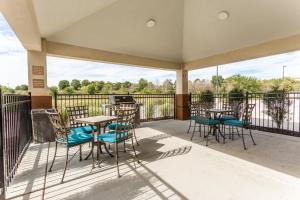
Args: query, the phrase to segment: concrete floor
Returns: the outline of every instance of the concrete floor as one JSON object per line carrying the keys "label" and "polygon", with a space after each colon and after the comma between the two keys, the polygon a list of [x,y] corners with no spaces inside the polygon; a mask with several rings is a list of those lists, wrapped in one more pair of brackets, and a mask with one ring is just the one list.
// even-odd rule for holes
{"label": "concrete floor", "polygon": [[[105,154],[100,156],[104,160],[100,168],[91,169],[91,159],[82,162],[78,162],[78,154],[74,157],[69,166],[66,174],[65,183],[59,184],[64,163],[64,157],[57,159],[52,172],[46,177],[45,199],[107,199],[111,200],[118,199],[182,199],[221,200],[250,199],[295,200],[300,198],[300,138],[255,131],[254,136],[258,146],[253,146],[248,136],[246,142],[249,150],[243,150],[241,139],[237,138],[233,141],[228,140],[226,144],[218,143],[212,138],[207,148],[205,142],[196,134],[192,143],[190,139],[190,134],[185,134],[189,123],[185,121],[168,120],[145,123],[136,131],[140,145],[137,150],[142,164],[135,163],[129,154],[121,152],[121,178],[117,178],[116,169],[114,163],[114,159]],[[14,179],[7,191],[7,198],[14,199],[43,199],[43,186],[45,174],[45,166],[47,158],[47,144],[32,144],[26,153]],[[59,154],[64,155],[65,148],[59,147]],[[54,150],[52,143],[49,158],[52,158]],[[88,144],[84,148],[84,155],[88,154]],[[75,147],[73,152],[78,151]]]}

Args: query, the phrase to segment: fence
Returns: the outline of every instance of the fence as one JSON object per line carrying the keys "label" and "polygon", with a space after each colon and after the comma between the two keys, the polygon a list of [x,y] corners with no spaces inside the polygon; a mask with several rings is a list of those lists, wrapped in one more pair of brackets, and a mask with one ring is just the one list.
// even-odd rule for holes
{"label": "fence", "polygon": [[19,163],[31,140],[32,133],[31,110],[31,96],[19,95],[7,95],[1,94],[1,87],[0,89],[0,126],[1,124],[0,133],[1,146],[0,153],[1,160],[0,169],[0,184],[1,188],[5,188],[10,182],[14,175]]}
{"label": "fence", "polygon": [[199,94],[190,94],[190,102],[200,102],[204,100],[212,99],[212,106],[216,108],[221,108],[225,102],[232,101],[240,101],[251,104],[255,104],[255,108],[252,114],[252,122],[253,128],[264,131],[272,132],[290,135],[296,136],[300,136],[300,128],[299,124],[300,118],[300,93],[246,93],[246,96],[239,96],[239,94],[233,94],[229,99],[227,94],[214,94],[212,98],[209,98]]}
{"label": "fence", "polygon": [[[175,94],[131,94],[137,103],[141,104],[140,111],[141,122],[156,120],[169,119],[173,119],[175,115]],[[90,115],[96,115],[104,113],[104,104],[110,104],[109,96],[112,94],[93,94],[95,95],[86,94],[59,94],[55,93],[53,97],[53,104],[62,114],[65,119],[66,115],[65,107],[70,106],[84,105],[88,106]],[[123,94],[113,94],[114,95],[125,95]]]}

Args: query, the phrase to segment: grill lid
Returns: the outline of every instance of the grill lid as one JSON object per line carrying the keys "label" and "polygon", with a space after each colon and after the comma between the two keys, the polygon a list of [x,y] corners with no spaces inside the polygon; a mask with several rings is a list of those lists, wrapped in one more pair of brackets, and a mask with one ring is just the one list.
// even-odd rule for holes
{"label": "grill lid", "polygon": [[134,99],[133,100],[133,96],[129,95],[110,95],[109,98],[112,104],[119,105],[117,104],[126,103],[136,103]]}

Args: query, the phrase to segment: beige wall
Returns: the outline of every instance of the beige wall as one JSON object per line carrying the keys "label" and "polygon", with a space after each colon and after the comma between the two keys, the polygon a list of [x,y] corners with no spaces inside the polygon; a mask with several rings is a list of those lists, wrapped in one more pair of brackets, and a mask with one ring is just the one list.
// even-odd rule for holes
{"label": "beige wall", "polygon": [[176,94],[188,94],[188,71],[186,70],[177,70],[176,73]]}

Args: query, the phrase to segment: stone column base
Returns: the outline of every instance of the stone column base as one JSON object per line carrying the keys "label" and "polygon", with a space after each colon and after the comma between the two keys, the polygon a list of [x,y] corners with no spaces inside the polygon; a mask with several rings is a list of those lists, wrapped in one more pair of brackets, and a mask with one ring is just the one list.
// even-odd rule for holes
{"label": "stone column base", "polygon": [[188,118],[188,106],[189,98],[189,94],[176,94],[176,119],[179,120],[187,120]]}
{"label": "stone column base", "polygon": [[32,109],[47,109],[52,108],[52,96],[33,96],[31,97],[32,103]]}

